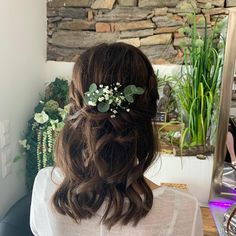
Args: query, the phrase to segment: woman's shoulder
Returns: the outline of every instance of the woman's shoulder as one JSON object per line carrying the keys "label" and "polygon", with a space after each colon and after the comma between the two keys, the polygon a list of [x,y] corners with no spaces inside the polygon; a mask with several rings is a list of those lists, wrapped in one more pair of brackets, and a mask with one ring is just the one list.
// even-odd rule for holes
{"label": "woman's shoulder", "polygon": [[[147,216],[143,219],[140,225],[141,228],[147,227],[147,225],[152,225],[154,231],[155,229],[159,232],[164,232],[163,235],[203,235],[201,234],[194,234],[195,229],[197,224],[201,228],[199,213],[199,206],[198,201],[195,197],[190,194],[186,192],[165,186],[161,186],[153,191],[153,204],[151,209]],[[169,232],[171,230],[177,234],[168,234],[167,231]],[[168,224],[168,228],[166,227]]]}
{"label": "woman's shoulder", "polygon": [[62,181],[63,179],[63,175],[61,171],[58,167],[46,167],[42,169],[37,173],[34,183],[34,188],[33,186],[34,192],[45,190],[51,190],[58,186]]}
{"label": "woman's shoulder", "polygon": [[50,166],[51,167],[46,167],[42,169],[39,170],[36,176],[36,179],[40,178],[44,176],[48,176],[52,171],[54,167]]}
{"label": "woman's shoulder", "polygon": [[35,181],[39,181],[46,180],[49,178],[51,178],[57,180],[61,180],[63,177],[62,171],[57,167],[55,167],[49,166],[51,167],[46,167],[40,170],[39,171],[36,176]]}
{"label": "woman's shoulder", "polygon": [[172,214],[174,214],[174,212],[178,212],[179,217],[183,216],[187,214],[190,218],[194,218],[199,209],[199,203],[196,197],[186,192],[172,188],[164,186],[158,188],[153,191],[153,204],[151,212],[151,214],[155,214],[154,215],[158,213],[163,212],[163,213],[162,217],[166,216],[170,217],[169,216],[166,211],[167,211]]}
{"label": "woman's shoulder", "polygon": [[177,190],[179,189],[172,188],[165,186],[161,186],[161,187],[155,189],[153,192],[154,199],[157,199],[158,201],[161,199],[165,200],[166,201],[177,201],[175,200],[182,201],[187,201],[189,204],[194,205],[197,207],[199,206],[199,203],[197,198],[191,194],[182,190]]}

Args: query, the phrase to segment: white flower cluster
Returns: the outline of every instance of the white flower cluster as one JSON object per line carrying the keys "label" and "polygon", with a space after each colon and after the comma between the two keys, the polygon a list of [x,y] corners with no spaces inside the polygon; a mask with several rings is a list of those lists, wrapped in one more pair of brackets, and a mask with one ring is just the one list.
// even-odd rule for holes
{"label": "white flower cluster", "polygon": [[128,108],[130,104],[134,102],[134,96],[143,94],[144,93],[144,89],[131,84],[122,89],[122,85],[118,82],[109,86],[105,86],[101,84],[98,86],[94,83],[90,84],[89,91],[85,92],[84,96],[84,100],[85,104],[91,106],[96,107],[99,112],[103,113],[107,112],[111,112],[112,113],[111,118],[114,118],[119,111],[120,110],[125,110],[130,113],[130,108]]}
{"label": "white flower cluster", "polygon": [[[88,99],[86,103],[90,106],[94,106],[92,107],[98,106],[98,110],[101,112],[105,112],[109,111],[113,113],[110,117],[114,119],[117,113],[119,112],[116,110],[120,108],[125,109],[124,104],[126,101],[124,94],[120,90],[121,85],[118,81],[117,83],[112,85],[111,87],[102,85],[101,83],[97,88],[97,86],[93,87],[90,88],[90,91],[85,94],[87,98]],[[127,112],[131,111],[129,110],[131,109],[126,109]]]}

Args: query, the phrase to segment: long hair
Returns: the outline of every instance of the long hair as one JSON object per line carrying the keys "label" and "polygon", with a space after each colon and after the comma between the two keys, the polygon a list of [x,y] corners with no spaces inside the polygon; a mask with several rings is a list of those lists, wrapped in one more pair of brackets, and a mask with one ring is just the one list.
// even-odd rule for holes
{"label": "long hair", "polygon": [[236,214],[236,207],[235,207],[229,217],[228,220],[226,227],[227,234],[230,235],[234,235],[235,231],[234,233],[232,230],[231,222],[233,218]]}
{"label": "long hair", "polygon": [[[110,229],[117,221],[124,225],[131,223],[136,226],[140,219],[147,215],[153,204],[153,194],[146,182],[143,175],[154,159],[158,148],[154,137],[151,119],[156,115],[156,101],[158,97],[156,77],[152,67],[146,56],[138,48],[123,43],[103,44],[90,48],[80,56],[74,66],[72,81],[70,87],[70,113],[63,129],[58,138],[55,149],[56,164],[64,174],[65,178],[53,196],[53,205],[59,213],[69,216],[79,223],[83,219],[92,218],[105,201],[105,211],[101,221]],[[135,100],[130,106],[130,112],[123,110],[119,111],[116,118],[111,118],[109,113],[99,113],[95,107],[85,105],[83,100],[84,94],[92,83],[110,85],[118,82],[124,87],[132,84],[141,87],[146,91],[141,95],[136,95]]]}

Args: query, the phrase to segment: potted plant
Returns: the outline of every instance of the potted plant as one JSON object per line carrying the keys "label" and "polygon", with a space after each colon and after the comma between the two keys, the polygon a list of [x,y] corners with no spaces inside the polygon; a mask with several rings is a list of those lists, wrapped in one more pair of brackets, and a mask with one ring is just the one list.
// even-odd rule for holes
{"label": "potted plant", "polygon": [[[179,30],[179,31],[191,40],[183,42],[182,47],[184,55],[184,62],[182,70],[182,74],[176,85],[177,88],[176,93],[181,111],[186,127],[181,138],[181,147],[187,146],[194,147],[203,147],[204,151],[207,147],[211,142],[210,137],[213,132],[213,123],[218,116],[217,109],[219,106],[219,97],[221,81],[220,82],[220,77],[223,64],[223,57],[224,39],[221,34],[220,34],[224,25],[224,21],[217,21],[214,27],[209,31],[205,16],[198,20],[195,13],[187,15],[188,26]],[[203,35],[198,30],[199,26],[203,27]]]}

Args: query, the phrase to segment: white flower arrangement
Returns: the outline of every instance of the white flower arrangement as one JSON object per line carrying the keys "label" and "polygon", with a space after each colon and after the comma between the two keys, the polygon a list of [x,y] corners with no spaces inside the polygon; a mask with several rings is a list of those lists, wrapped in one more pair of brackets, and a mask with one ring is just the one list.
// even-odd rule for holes
{"label": "white flower arrangement", "polygon": [[118,114],[118,110],[125,110],[128,112],[131,110],[128,108],[130,104],[134,102],[134,95],[140,95],[144,93],[144,89],[140,87],[136,87],[135,85],[130,85],[126,86],[123,91],[121,85],[118,81],[117,83],[110,86],[103,86],[105,85],[101,84],[98,86],[94,83],[90,85],[89,90],[88,92],[85,92],[84,99],[85,104],[89,106],[96,107],[99,112],[103,113],[107,112],[111,112],[113,113],[110,117],[115,119],[117,112]]}
{"label": "white flower arrangement", "polygon": [[68,105],[68,99],[69,81],[60,78],[56,78],[55,80],[46,86],[45,93],[41,96],[38,103],[34,109],[34,113],[27,123],[27,129],[24,133],[22,140],[18,140],[21,147],[21,155],[17,155],[14,160],[15,162],[25,157],[26,159],[26,183],[28,191],[32,190],[34,179],[40,169],[54,164],[54,145],[59,133],[62,129],[64,125],[68,112],[69,114],[70,105]]}
{"label": "white flower arrangement", "polygon": [[49,119],[49,116],[45,113],[47,112],[43,111],[40,113],[35,113],[34,118],[34,119],[37,123],[42,124],[46,123]]}

